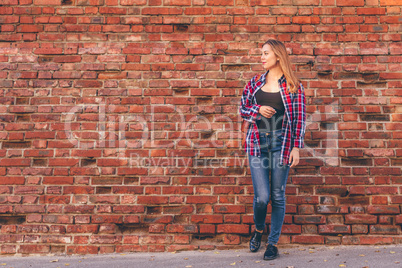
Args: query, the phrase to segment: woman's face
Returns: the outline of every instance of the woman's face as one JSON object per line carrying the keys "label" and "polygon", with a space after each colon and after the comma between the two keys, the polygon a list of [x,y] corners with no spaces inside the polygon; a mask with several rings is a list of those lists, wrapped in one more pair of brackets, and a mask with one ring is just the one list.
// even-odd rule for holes
{"label": "woman's face", "polygon": [[262,52],[261,59],[263,66],[264,69],[269,70],[275,67],[277,67],[278,61],[277,61],[278,59],[272,50],[270,45],[267,44],[262,47]]}

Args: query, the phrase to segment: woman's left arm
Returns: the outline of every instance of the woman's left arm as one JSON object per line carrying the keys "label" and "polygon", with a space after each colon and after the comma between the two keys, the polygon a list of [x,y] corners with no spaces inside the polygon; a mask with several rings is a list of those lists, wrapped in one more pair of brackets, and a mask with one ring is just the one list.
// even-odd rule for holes
{"label": "woman's left arm", "polygon": [[294,98],[292,104],[293,121],[292,124],[292,150],[290,154],[289,162],[292,163],[290,167],[296,166],[299,162],[299,148],[304,148],[304,139],[306,124],[306,103],[304,89],[301,83],[300,84],[297,95]]}
{"label": "woman's left arm", "polygon": [[293,142],[292,147],[300,148],[304,148],[304,138],[306,126],[306,101],[305,97],[304,88],[301,82],[298,89],[298,92],[294,98],[292,104],[293,115],[292,128],[292,138]]}

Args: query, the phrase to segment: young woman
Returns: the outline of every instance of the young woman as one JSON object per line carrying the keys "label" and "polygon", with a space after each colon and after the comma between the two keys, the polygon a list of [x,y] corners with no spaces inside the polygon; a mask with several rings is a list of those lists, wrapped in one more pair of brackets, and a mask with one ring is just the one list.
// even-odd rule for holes
{"label": "young woman", "polygon": [[240,116],[249,123],[245,140],[245,150],[248,154],[250,168],[254,192],[253,208],[254,214],[255,231],[250,241],[250,251],[257,252],[261,243],[261,238],[264,230],[267,211],[267,203],[271,200],[272,211],[271,216],[271,223],[264,260],[276,259],[279,255],[276,245],[279,239],[285,214],[285,190],[290,167],[296,166],[299,162],[299,149],[304,147],[304,138],[306,122],[306,104],[303,86],[293,73],[289,57],[283,43],[272,38],[263,44],[261,60],[266,72],[260,76],[253,77],[245,87],[241,99]]}

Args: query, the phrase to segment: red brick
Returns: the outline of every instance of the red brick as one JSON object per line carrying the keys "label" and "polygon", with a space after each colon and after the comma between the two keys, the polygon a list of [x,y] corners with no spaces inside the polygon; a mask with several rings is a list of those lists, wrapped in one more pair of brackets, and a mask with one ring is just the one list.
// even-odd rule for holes
{"label": "red brick", "polygon": [[319,177],[292,177],[291,179],[294,184],[306,184],[311,185],[315,184],[322,185],[323,183],[323,178]]}
{"label": "red brick", "polygon": [[398,189],[397,187],[383,186],[373,186],[371,187],[367,187],[367,194],[388,194],[386,195],[392,194],[396,194],[398,193]]}
{"label": "red brick", "polygon": [[324,237],[322,236],[318,236],[300,235],[295,235],[297,236],[292,236],[292,241],[293,243],[308,244],[323,244],[324,242]]}
{"label": "red brick", "polygon": [[198,246],[192,245],[171,245],[167,247],[167,251],[169,252],[182,251],[188,250],[192,250],[192,251],[198,248]]}
{"label": "red brick", "polygon": [[173,223],[173,216],[169,216],[165,215],[167,216],[145,216],[142,218],[142,222],[147,223],[154,223],[152,224],[159,223],[165,223],[165,224],[169,223]]}
{"label": "red brick", "polygon": [[359,225],[355,224],[357,225],[352,225],[352,234],[367,234],[368,232],[368,226],[366,225]]}
{"label": "red brick", "polygon": [[141,5],[146,5],[147,1],[145,0],[121,0],[120,3],[120,5],[127,6],[125,5],[130,6],[136,5],[134,6]]}
{"label": "red brick", "polygon": [[142,9],[142,15],[177,15],[182,14],[182,8],[164,8],[154,7],[156,8],[151,7],[147,7]]}
{"label": "red brick", "polygon": [[140,204],[167,204],[169,199],[169,197],[165,196],[138,196],[137,203]]}
{"label": "red brick", "polygon": [[[81,62],[81,56],[55,56],[53,59],[54,62],[66,63]],[[90,81],[87,81],[87,85],[89,82]]]}
{"label": "red brick", "polygon": [[319,202],[319,197],[317,196],[288,196],[287,199],[287,203],[290,204],[318,204]]}
{"label": "red brick", "polygon": [[18,5],[18,0],[4,0],[0,3],[3,5]]}
{"label": "red brick", "polygon": [[369,206],[368,206],[367,210],[369,214],[400,214],[400,207],[396,205],[382,206],[377,206],[371,205]]}
{"label": "red brick", "polygon": [[319,225],[319,233],[322,234],[350,234],[351,232],[350,226],[348,225],[334,225],[328,224],[326,225]]}
{"label": "red brick", "polygon": [[15,245],[1,245],[0,248],[0,253],[3,254],[15,254],[17,251],[17,246]]}
{"label": "red brick", "polygon": [[220,213],[224,214],[228,213],[232,214],[233,213],[244,213],[245,211],[245,206],[241,205],[217,205],[215,206],[214,207],[214,212],[216,213]]}
{"label": "red brick", "polygon": [[280,231],[284,234],[299,234],[303,231],[302,230],[300,225],[290,225],[284,224],[282,227],[282,231]]}
{"label": "red brick", "polygon": [[25,214],[30,213],[45,213],[45,206],[43,205],[18,205],[20,206],[15,206],[15,213]]}
{"label": "red brick", "polygon": [[49,159],[49,166],[73,166],[78,165],[79,161],[78,159],[66,159],[62,158],[58,159],[59,158],[55,158],[53,159]]}
{"label": "red brick", "polygon": [[115,215],[96,215],[92,217],[92,222],[95,223],[116,223],[116,224],[124,222],[123,221],[123,216]]}
{"label": "red brick", "polygon": [[[84,80],[80,80],[75,82],[75,86],[81,88],[83,87],[88,88],[98,88],[102,86],[101,82],[99,81]],[[73,60],[73,62],[75,62],[79,59],[77,58],[60,58],[61,61],[67,60],[69,61]]]}
{"label": "red brick", "polygon": [[128,9],[122,8],[118,8],[104,7],[100,7],[99,9],[99,13],[104,14],[113,14],[117,15],[118,14],[122,15],[126,14],[127,10]]}
{"label": "red brick", "polygon": [[175,235],[174,238],[174,242],[178,244],[189,244],[190,242],[190,236],[188,235]]}
{"label": "red brick", "polygon": [[167,232],[170,233],[198,233],[198,227],[195,225],[186,225],[172,224],[168,224],[167,227]]}
{"label": "red brick", "polygon": [[391,6],[396,5],[396,6],[400,5],[400,1],[399,3],[398,0],[382,0],[380,4],[382,6]]}
{"label": "red brick", "polygon": [[61,0],[34,0],[34,5],[46,6],[51,5],[61,5]]}
{"label": "red brick", "polygon": [[36,50],[35,48],[34,54],[61,54],[63,53],[63,49],[61,48],[37,48]]}
{"label": "red brick", "polygon": [[91,254],[97,254],[99,250],[99,247],[97,246],[86,245],[84,246],[67,246],[67,254],[69,255],[78,254],[82,255]]}
{"label": "red brick", "polygon": [[345,223],[348,224],[376,224],[377,222],[377,216],[373,215],[364,215],[348,214],[350,215],[345,215]]}
{"label": "red brick", "polygon": [[148,246],[144,245],[117,245],[116,248],[116,253],[129,252],[144,252],[148,251]]}
{"label": "red brick", "polygon": [[44,187],[42,186],[15,186],[14,193],[17,194],[23,195],[26,194],[43,194],[44,192]]}
{"label": "red brick", "polygon": [[25,178],[23,177],[2,177],[0,181],[0,185],[21,185],[25,183]]}
{"label": "red brick", "polygon": [[149,227],[149,232],[152,233],[163,233],[165,230],[165,225],[161,224],[151,224]]}
{"label": "red brick", "polygon": [[399,234],[401,230],[400,231],[400,226],[384,225],[370,225],[370,234],[387,234],[385,235]]}
{"label": "red brick", "polygon": [[[374,205],[387,205],[388,203],[388,197],[386,196],[372,196],[371,198],[373,206]],[[391,203],[393,203],[393,200],[391,196]]]}
{"label": "red brick", "polygon": [[224,237],[224,244],[227,245],[237,245],[241,243],[241,239],[240,236],[236,235],[233,235],[229,234],[225,236]]}
{"label": "red brick", "polygon": [[242,187],[224,186],[215,186],[214,189],[214,193],[218,195],[221,194],[243,194],[244,192],[244,188]]}
{"label": "red brick", "polygon": [[187,203],[190,204],[197,204],[201,203],[203,204],[208,203],[212,204],[217,202],[218,198],[217,196],[188,196],[187,199]]}
{"label": "red brick", "polygon": [[20,159],[16,158],[10,159],[4,158],[0,160],[0,166],[29,166],[31,164],[31,160],[29,159]]}
{"label": "red brick", "polygon": [[139,240],[139,243],[144,244],[171,244],[173,240],[173,237],[171,236],[153,235],[151,236],[141,236]]}
{"label": "red brick", "polygon": [[123,243],[128,244],[138,244],[139,242],[139,236],[135,235],[125,235],[123,238]]}
{"label": "red brick", "polygon": [[221,215],[192,215],[191,217],[191,221],[195,223],[199,223],[214,224],[223,223],[223,216]]}
{"label": "red brick", "polygon": [[391,244],[392,242],[392,237],[374,236],[363,236],[361,237],[360,238],[360,244],[365,245],[386,244]]}
{"label": "red brick", "polygon": [[227,223],[233,223],[237,224],[241,222],[241,218],[240,215],[225,215],[224,218],[224,222]]}
{"label": "red brick", "polygon": [[354,196],[357,195],[365,195],[366,193],[366,187],[362,186],[353,186],[349,188],[349,194]]}
{"label": "red brick", "polygon": [[311,215],[307,216],[303,215],[295,215],[294,218],[294,223],[303,224],[322,224],[326,223],[326,218],[323,216],[315,216]]}
{"label": "red brick", "polygon": [[20,245],[20,247],[18,251],[18,253],[26,254],[39,253],[43,254],[45,253],[49,253],[50,251],[50,246],[48,245]]}
{"label": "red brick", "polygon": [[42,32],[43,30],[43,26],[41,25],[19,25],[17,28],[17,32],[22,32],[26,33],[33,32]]}
{"label": "red brick", "polygon": [[70,205],[72,206],[65,206],[64,208],[64,212],[67,213],[72,213],[76,214],[81,213],[93,213],[95,208],[95,206],[91,205],[80,205],[74,206]]}
{"label": "red brick", "polygon": [[39,203],[52,204],[68,204],[71,202],[70,198],[71,200],[70,196],[52,196],[48,195],[44,196],[42,194],[39,199]]}
{"label": "red brick", "polygon": [[226,233],[243,234],[248,234],[249,232],[249,225],[228,224],[227,224],[221,224],[217,226],[217,233]]}
{"label": "red brick", "polygon": [[106,25],[102,27],[102,31],[105,32],[118,32],[116,33],[125,32],[130,32],[130,26],[128,25]]}
{"label": "red brick", "polygon": [[104,4],[104,0],[77,0],[76,4],[78,5],[76,6],[97,6],[102,5]]}
{"label": "red brick", "polygon": [[90,238],[90,243],[97,244],[120,244],[122,240],[122,236],[106,235],[92,235]]}
{"label": "red brick", "polygon": [[316,208],[317,213],[324,214],[333,214],[344,213],[348,213],[348,207],[346,206],[328,206],[325,205],[321,206],[317,206],[317,210]]}

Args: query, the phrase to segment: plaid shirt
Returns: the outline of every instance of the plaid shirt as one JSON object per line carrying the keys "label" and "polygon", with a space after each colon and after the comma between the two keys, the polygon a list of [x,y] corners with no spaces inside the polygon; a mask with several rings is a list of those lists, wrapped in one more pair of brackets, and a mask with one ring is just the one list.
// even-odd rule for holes
{"label": "plaid shirt", "polygon": [[[282,133],[284,137],[281,150],[281,156],[280,163],[282,166],[285,162],[289,166],[289,158],[292,147],[304,148],[304,139],[306,124],[306,103],[303,85],[300,83],[297,93],[285,93],[286,85],[286,77],[283,75],[278,81],[280,88],[280,92],[285,109],[282,127]],[[251,123],[247,131],[245,146],[245,151],[249,154],[255,156],[261,156],[259,133],[256,120],[261,118],[261,114],[259,114],[259,108],[262,106],[256,103],[255,93],[265,85],[266,81],[266,77],[269,71],[269,70],[257,80],[257,75],[252,78],[245,87],[241,99],[241,105],[239,109],[239,113],[243,119]]]}

